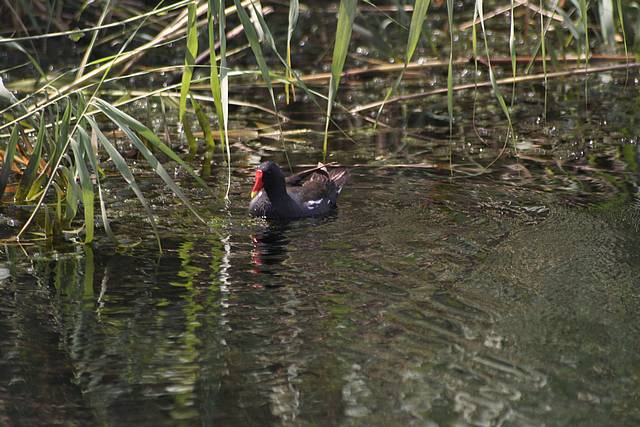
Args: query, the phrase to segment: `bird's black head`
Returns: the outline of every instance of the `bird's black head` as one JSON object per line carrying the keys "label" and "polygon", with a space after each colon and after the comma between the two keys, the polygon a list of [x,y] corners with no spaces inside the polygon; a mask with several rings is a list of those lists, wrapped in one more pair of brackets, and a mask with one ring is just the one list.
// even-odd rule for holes
{"label": "bird's black head", "polygon": [[254,197],[260,190],[264,188],[268,195],[279,191],[286,191],[285,177],[280,168],[274,161],[266,161],[259,165],[256,171],[255,183],[252,189],[252,197]]}

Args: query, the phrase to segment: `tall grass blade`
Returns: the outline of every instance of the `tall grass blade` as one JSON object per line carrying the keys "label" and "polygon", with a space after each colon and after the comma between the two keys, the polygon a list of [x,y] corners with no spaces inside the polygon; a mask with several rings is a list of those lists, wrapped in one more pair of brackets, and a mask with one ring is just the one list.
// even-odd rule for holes
{"label": "tall grass blade", "polygon": [[[223,47],[226,51],[226,36],[224,33],[224,11],[220,16],[219,11],[219,2],[222,0],[209,0],[207,17],[208,27],[208,37],[210,53],[210,87],[218,120],[218,127],[221,144],[225,147],[226,123],[221,86],[222,69],[218,74],[218,66],[215,51],[215,19],[221,20],[220,23],[221,28],[220,37],[220,51],[221,61],[223,61],[223,52]],[[228,96],[226,100],[228,103]]]}
{"label": "tall grass blade", "polygon": [[411,19],[407,41],[404,66],[398,77],[391,88],[388,89],[382,104],[377,113],[374,128],[376,127],[380,116],[384,108],[386,102],[398,88],[404,75],[407,66],[411,61],[416,49],[421,36],[424,22],[430,4],[430,0],[417,0],[415,4]]}
{"label": "tall grass blade", "polygon": [[606,45],[610,48],[615,47],[615,30],[614,19],[613,0],[599,0],[598,8],[600,21],[600,25],[601,33]]}
{"label": "tall grass blade", "polygon": [[70,123],[72,111],[72,107],[69,98],[62,118],[62,120],[58,123],[60,123],[56,137],[55,146],[55,150],[50,162],[54,165],[57,164],[59,158],[64,155],[64,148],[68,138],[69,134]]}
{"label": "tall grass blade", "polygon": [[289,3],[288,28],[287,33],[287,45],[286,60],[288,68],[287,71],[287,77],[289,81],[285,86],[285,93],[286,103],[290,104],[290,91],[293,98],[295,98],[294,86],[289,82],[293,79],[293,75],[291,72],[292,65],[291,54],[291,43],[295,27],[296,27],[299,15],[299,0],[290,0]]}
{"label": "tall grass blade", "polygon": [[[70,144],[74,155],[76,173],[80,180],[81,192],[83,204],[85,232],[85,244],[91,243],[94,236],[94,202],[95,196],[93,186],[84,155],[84,150],[80,147],[80,143],[73,137]],[[78,132],[78,137],[83,138],[82,133]]]}
{"label": "tall grass blade", "polygon": [[157,241],[159,247],[162,251],[161,243],[155,220],[153,214],[147,201],[137,183],[134,176],[125,160],[119,152],[101,131],[93,119],[88,119],[92,128],[92,132],[96,135],[100,144],[105,150],[118,171],[132,190],[142,205],[148,218]]}
{"label": "tall grass blade", "polygon": [[491,62],[488,44],[483,8],[483,0],[476,0],[476,5],[483,35],[483,40],[487,59],[487,63],[491,85],[500,106],[508,121],[508,133],[513,137],[514,149],[516,142],[510,113],[499,87],[496,81]]}
{"label": "tall grass blade", "polygon": [[139,134],[171,159],[176,162],[182,167],[204,188],[208,189],[206,182],[199,177],[191,167],[187,164],[169,147],[160,140],[152,131],[137,120],[103,100],[99,98],[95,98],[92,103],[124,131],[123,126],[129,130]]}
{"label": "tall grass blade", "polygon": [[14,158],[17,144],[19,136],[19,126],[20,125],[16,124],[13,129],[4,152],[4,164],[0,173],[0,201],[4,193],[9,179]]}
{"label": "tall grass blade", "polygon": [[454,28],[453,23],[453,0],[447,0],[447,11],[450,41],[450,49],[448,67],[447,88],[447,103],[449,119],[449,124],[450,138],[453,134],[453,113],[454,115],[453,106],[453,61],[454,39],[453,32]]}
{"label": "tall grass blade", "polygon": [[189,4],[188,11],[187,34],[187,44],[185,52],[185,65],[182,77],[180,93],[179,108],[179,119],[186,126],[183,121],[186,110],[187,99],[190,87],[193,71],[198,50],[197,23],[197,5],[196,2]]}
{"label": "tall grass blade", "polygon": [[[579,9],[580,11],[582,28],[584,33],[584,64],[585,70],[587,70],[589,61],[590,49],[589,35],[588,20],[588,5],[586,0],[579,0]],[[588,77],[584,79],[585,83],[584,92],[585,105],[585,109],[589,108],[588,107]]]}
{"label": "tall grass blade", "polygon": [[[546,41],[545,39],[546,35],[544,21],[544,16],[541,12],[540,17],[540,42],[542,57],[542,63],[544,78],[544,104],[543,119],[546,123],[547,110],[548,92],[548,83],[546,55]],[[540,5],[541,11],[544,4],[544,0],[540,0]]]}
{"label": "tall grass blade", "polygon": [[212,133],[208,118],[200,106],[196,99],[192,96],[190,96],[190,101],[194,110],[196,117],[204,135],[206,147],[209,150],[213,150],[215,147],[214,139]]}
{"label": "tall grass blade", "polygon": [[[542,35],[535,48],[532,53],[531,58],[524,70],[524,74],[529,74],[532,68],[535,63],[535,60],[542,46],[542,43],[545,42],[546,35],[555,17],[558,12],[558,7],[560,0],[551,0],[551,6],[552,13],[550,18],[541,33]],[[566,15],[564,19],[564,24],[569,24],[573,25],[570,20]],[[543,14],[540,13],[542,22],[544,21]],[[543,57],[543,62],[546,62],[546,57]]]}
{"label": "tall grass blade", "polygon": [[111,228],[108,218],[105,201],[104,200],[100,178],[101,171],[99,166],[99,162],[97,156],[97,148],[98,142],[96,133],[92,132],[91,138],[87,133],[84,128],[80,127],[78,129],[81,136],[82,148],[87,159],[88,159],[92,169],[98,191],[101,215],[102,222],[106,233],[108,237],[117,243],[119,243]]}
{"label": "tall grass blade", "polygon": [[584,42],[585,68],[588,68],[589,55],[590,51],[589,33],[588,24],[588,5],[586,0],[579,0],[579,8],[581,20],[580,22],[582,26],[582,31],[584,34]]}
{"label": "tall grass blade", "polygon": [[246,11],[242,6],[240,0],[234,0],[234,3],[237,9],[238,16],[242,24],[244,31],[257,63],[270,95],[273,107],[277,112],[277,108],[269,68],[264,57],[260,43],[258,34],[249,16]]}
{"label": "tall grass blade", "polygon": [[326,161],[328,149],[328,130],[333,104],[339,85],[342,72],[348,51],[355,16],[357,9],[357,0],[341,0],[339,8],[335,42],[333,52],[327,107],[323,146],[323,156]]}
{"label": "tall grass blade", "polygon": [[24,172],[22,177],[15,197],[17,202],[24,202],[31,191],[32,185],[39,183],[36,179],[41,160],[42,150],[43,145],[46,134],[45,121],[44,116],[42,116],[35,146],[29,158],[29,161],[27,167]]}
{"label": "tall grass blade", "polygon": [[517,65],[517,59],[515,41],[515,34],[514,11],[514,0],[511,0],[510,17],[510,27],[509,46],[511,62],[512,70],[512,77],[514,78],[514,82],[512,85],[511,107],[512,109],[515,101],[515,93],[516,85],[515,80],[517,72],[516,63]]}
{"label": "tall grass blade", "polygon": [[[83,75],[86,65],[95,45],[99,31],[93,31],[90,42],[86,49],[77,71],[76,78],[77,80]],[[102,13],[96,26],[101,27],[109,11],[110,0],[106,0],[104,3],[104,8]]]}
{"label": "tall grass blade", "polygon": [[623,11],[622,7],[621,0],[617,0],[617,8],[619,23],[623,39],[623,41],[625,56],[627,59],[627,63],[629,58],[628,49],[627,38],[624,24]]}
{"label": "tall grass blade", "polygon": [[[122,55],[128,45],[135,37],[139,30],[146,20],[146,17],[131,34],[128,39],[124,42],[119,51],[111,61],[103,66],[96,69],[85,75],[73,84],[77,84],[81,81],[87,80],[90,77],[102,73],[100,80],[95,86],[88,103],[92,101],[101,87],[114,64],[121,58],[125,58]],[[22,226],[16,237],[18,239],[29,227],[43,203],[48,190],[52,184],[56,176],[55,174],[51,174],[44,187],[42,194],[27,220]],[[77,114],[76,123],[74,127],[70,132],[70,136],[65,143],[63,151],[65,151],[70,143],[73,135],[87,111],[89,104],[85,104],[84,109]],[[62,157],[59,157],[53,167],[54,172],[58,170]],[[160,4],[155,9],[159,8]]]}
{"label": "tall grass blade", "polygon": [[25,49],[17,42],[13,41],[9,38],[4,38],[0,37],[0,44],[8,47],[18,51],[22,53],[27,57],[29,61],[37,71],[43,80],[47,81],[47,76],[45,72],[41,67],[39,61],[35,58]]}
{"label": "tall grass blade", "polygon": [[[208,0],[208,29],[210,52],[210,61],[211,65],[210,78],[211,89],[218,118],[218,126],[221,143],[221,148],[225,150],[227,162],[227,186],[225,197],[228,201],[231,185],[231,154],[228,142],[228,119],[229,93],[228,72],[226,54],[226,18],[224,4],[224,0]],[[219,51],[220,61],[220,65],[218,70],[215,52],[214,21],[217,17],[218,21],[218,30],[220,38],[220,46]]]}
{"label": "tall grass blade", "polygon": [[[267,66],[260,43],[260,38],[246,11],[241,5],[240,0],[234,0],[237,10],[238,16],[243,26],[247,38],[262,75],[270,95],[274,111],[277,113],[277,107],[268,66]],[[251,0],[252,13],[256,17],[261,29],[268,28],[260,11],[256,9],[255,4]],[[291,165],[282,136],[282,130],[280,118],[276,113],[276,118],[280,132],[280,137],[283,144],[283,152],[291,169]],[[263,31],[263,36],[267,37],[267,43],[275,50],[275,43],[269,31],[266,35]]]}
{"label": "tall grass blade", "polygon": [[[313,103],[320,108],[320,105],[316,98],[328,99],[324,96],[309,88],[294,69],[290,67],[286,60],[279,52],[275,43],[275,40],[269,28],[261,14],[256,14],[257,20],[261,27],[266,42],[271,48],[273,52],[277,57],[285,68],[287,74],[293,76],[296,86],[301,88]],[[270,114],[278,115],[277,111],[275,111]],[[331,119],[331,123],[335,123]],[[289,160],[287,155],[287,162]],[[285,156],[287,154],[285,150]]]}
{"label": "tall grass blade", "polygon": [[[171,178],[162,165],[142,141],[138,135],[139,132],[147,140],[160,149],[164,153],[183,166],[189,173],[206,187],[205,182],[169,148],[165,145],[148,129],[131,117],[122,112],[100,99],[95,98],[95,105],[116,124],[118,125],[145,158],[154,171],[187,207],[201,222],[206,223],[193,207],[183,192],[175,183]],[[160,144],[165,147],[159,147]]]}
{"label": "tall grass blade", "polygon": [[61,166],[61,171],[66,183],[65,212],[64,216],[67,227],[75,217],[77,213],[78,206],[78,202],[81,196],[81,191],[80,187],[77,183],[75,174],[67,166]]}

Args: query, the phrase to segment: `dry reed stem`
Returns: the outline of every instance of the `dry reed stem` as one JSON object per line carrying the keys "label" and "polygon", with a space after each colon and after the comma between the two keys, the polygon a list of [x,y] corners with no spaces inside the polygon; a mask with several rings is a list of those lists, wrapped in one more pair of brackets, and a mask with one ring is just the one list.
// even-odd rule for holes
{"label": "dry reed stem", "polygon": [[[546,78],[550,79],[564,77],[577,76],[602,72],[636,68],[640,68],[640,63],[621,64],[601,67],[594,67],[587,69],[582,68],[550,73],[546,74]],[[446,87],[423,92],[393,97],[385,101],[378,101],[355,107],[348,111],[353,114],[378,107],[384,103],[386,104],[415,99],[440,94],[446,94],[448,90]],[[524,82],[544,80],[545,74],[534,74],[536,75],[521,76],[514,78],[512,77],[496,80],[497,84],[502,85]],[[458,85],[453,87],[453,92],[483,87],[492,87],[491,81],[477,83],[469,83]]]}

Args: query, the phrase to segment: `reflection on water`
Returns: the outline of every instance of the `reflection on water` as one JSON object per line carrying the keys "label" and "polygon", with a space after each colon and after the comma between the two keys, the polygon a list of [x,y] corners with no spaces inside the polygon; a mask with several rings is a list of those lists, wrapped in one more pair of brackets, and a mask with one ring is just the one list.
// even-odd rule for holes
{"label": "reflection on water", "polygon": [[[626,205],[604,212],[561,206],[547,195],[495,190],[495,183],[482,179],[464,184],[427,182],[416,173],[374,175],[356,170],[336,217],[277,225],[254,220],[199,237],[187,234],[164,240],[165,253],[158,257],[153,247],[117,254],[107,247],[26,259],[13,247],[6,247],[0,290],[2,298],[0,416],[3,424],[54,425],[308,425],[528,425],[555,424],[606,425],[612,413],[621,425],[634,425],[640,417],[639,407],[629,400],[640,383],[637,371],[640,328],[637,320],[640,241]],[[428,203],[414,197],[429,191]],[[378,203],[384,193],[388,203]]]}
{"label": "reflection on water", "polygon": [[253,246],[251,254],[255,274],[277,274],[277,267],[281,265],[287,258],[287,246],[290,240],[285,236],[289,227],[287,223],[274,222],[266,225],[264,230],[251,235],[251,239]]}
{"label": "reflection on water", "polygon": [[[245,199],[250,169],[238,165],[232,191],[234,204],[226,210],[193,189],[190,198],[214,220],[206,231],[178,206],[167,206],[166,188],[151,179],[140,184],[158,211],[164,250],[160,255],[150,238],[135,248],[117,250],[102,240],[92,248],[69,246],[53,252],[33,247],[2,246],[0,261],[0,425],[111,425],[115,426],[166,425],[442,425],[639,425],[640,344],[640,237],[638,233],[638,146],[631,138],[614,140],[601,126],[572,130],[575,120],[562,117],[544,126],[521,124],[518,159],[507,156],[479,175],[502,147],[495,128],[486,130],[487,144],[463,139],[475,133],[469,121],[459,122],[454,145],[441,132],[438,107],[422,106],[405,118],[413,130],[377,133],[361,145],[344,144],[335,157],[352,165],[351,180],[340,198],[338,213],[328,218],[277,224],[248,218]],[[113,225],[119,235],[140,236],[146,228],[142,211],[123,208]],[[602,118],[624,130],[624,120],[633,124],[631,100],[618,99],[618,107],[590,113],[591,124]],[[127,189],[106,187],[105,194],[122,208]],[[290,153],[295,163],[309,162],[309,152]],[[455,177],[440,167],[449,164],[451,155]],[[550,101],[550,111],[565,114]]]}

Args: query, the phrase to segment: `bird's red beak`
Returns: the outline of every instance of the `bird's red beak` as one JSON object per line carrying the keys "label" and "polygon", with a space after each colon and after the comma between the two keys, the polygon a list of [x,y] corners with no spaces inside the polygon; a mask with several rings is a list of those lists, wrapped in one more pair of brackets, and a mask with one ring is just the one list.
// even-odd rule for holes
{"label": "bird's red beak", "polygon": [[251,192],[251,198],[254,198],[257,194],[263,187],[263,181],[262,179],[263,173],[261,170],[257,170],[256,173],[255,178],[255,182]]}

